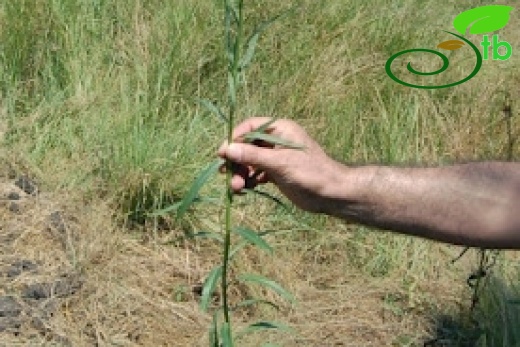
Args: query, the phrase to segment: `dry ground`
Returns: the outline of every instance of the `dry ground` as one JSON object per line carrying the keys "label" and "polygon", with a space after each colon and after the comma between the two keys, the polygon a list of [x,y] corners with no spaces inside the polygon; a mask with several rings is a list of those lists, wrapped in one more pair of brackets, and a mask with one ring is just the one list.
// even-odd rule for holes
{"label": "dry ground", "polygon": [[[101,201],[87,204],[70,193],[40,191],[34,182],[4,166],[0,188],[0,346],[31,345],[96,346],[204,346],[210,318],[198,309],[196,290],[218,254],[212,246],[186,243],[167,245],[162,242],[172,237],[169,233],[151,235],[117,226],[112,220],[109,206]],[[365,346],[416,345],[435,336],[437,320],[463,303],[464,283],[468,268],[463,262],[452,268],[447,263],[459,250],[447,246],[431,244],[428,249],[439,259],[432,267],[430,278],[404,281],[398,272],[394,275],[368,277],[358,272],[347,255],[348,232],[328,234],[328,242],[319,247],[307,248],[296,242],[288,242],[272,257],[251,251],[246,253],[251,267],[261,263],[268,269],[277,269],[277,273],[271,274],[295,294],[299,303],[293,307],[282,306],[281,312],[244,312],[241,316],[250,320],[266,315],[288,323],[296,330],[296,334],[256,335],[242,341],[242,346],[255,346],[269,338],[285,346]],[[235,296],[247,295],[247,289],[237,289]]]}

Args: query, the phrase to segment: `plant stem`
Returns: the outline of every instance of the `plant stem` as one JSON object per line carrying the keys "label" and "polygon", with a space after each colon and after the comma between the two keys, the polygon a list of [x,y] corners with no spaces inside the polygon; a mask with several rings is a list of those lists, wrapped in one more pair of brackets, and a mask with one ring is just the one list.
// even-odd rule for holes
{"label": "plant stem", "polygon": [[228,268],[229,254],[231,239],[231,207],[233,199],[231,188],[232,169],[230,161],[226,164],[227,168],[226,181],[226,201],[225,224],[225,238],[223,260],[223,268],[221,284],[222,284],[222,303],[224,315],[225,322],[229,323],[230,322],[228,305],[227,290],[228,285],[227,281],[228,273]]}
{"label": "plant stem", "polygon": [[[229,160],[226,164],[226,201],[225,224],[225,237],[223,257],[223,268],[221,284],[222,284],[222,303],[225,323],[229,323],[229,327],[231,330],[228,302],[228,278],[229,256],[231,241],[231,208],[233,201],[233,194],[231,185],[232,175],[232,164]],[[228,73],[231,74],[230,83],[233,83],[233,86],[229,86],[229,113],[227,133],[228,143],[233,141],[232,135],[236,110],[236,93],[239,81],[240,50],[242,42],[243,4],[243,0],[238,0],[238,17],[237,30],[234,43],[233,60],[232,64],[230,64]],[[234,5],[225,1],[226,9],[224,10],[228,11],[228,7]],[[231,33],[227,32],[228,40]]]}

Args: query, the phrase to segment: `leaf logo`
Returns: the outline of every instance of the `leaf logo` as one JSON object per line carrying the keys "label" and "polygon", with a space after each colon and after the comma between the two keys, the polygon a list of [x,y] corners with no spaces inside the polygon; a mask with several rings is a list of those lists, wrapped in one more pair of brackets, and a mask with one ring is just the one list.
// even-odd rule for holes
{"label": "leaf logo", "polygon": [[443,42],[436,46],[439,48],[449,50],[456,50],[464,46],[464,42],[459,40],[449,40]]}
{"label": "leaf logo", "polygon": [[477,35],[492,32],[501,29],[506,26],[510,18],[510,13],[513,7],[501,5],[489,5],[472,9],[461,13],[454,20],[453,25],[457,31],[463,35],[465,34],[468,28],[470,28],[470,34],[475,34]]}
{"label": "leaf logo", "polygon": [[[487,34],[481,44],[484,48],[484,57],[480,52],[477,46],[464,37],[469,28],[469,34],[485,34],[499,30],[505,27],[508,23],[510,19],[510,13],[514,8],[510,6],[498,5],[487,5],[468,10],[458,15],[453,21],[453,25],[459,34],[453,32],[445,31],[459,39],[446,40],[437,45],[437,48],[452,51],[459,49],[467,45],[474,51],[476,60],[474,69],[467,77],[462,80],[442,85],[418,85],[407,82],[398,78],[392,71],[392,65],[393,61],[402,55],[412,53],[420,52],[433,54],[442,59],[442,67],[432,72],[417,71],[409,62],[406,69],[414,75],[425,76],[437,75],[447,70],[450,64],[447,56],[440,52],[435,50],[420,48],[410,49],[399,52],[391,56],[387,61],[385,65],[385,69],[389,77],[398,83],[412,88],[435,89],[452,87],[468,81],[476,75],[482,66],[483,60],[487,60],[489,56],[488,48],[492,45]],[[512,53],[512,47],[507,41],[499,41],[498,34],[494,34],[492,38],[493,47],[492,52],[494,60],[508,60]],[[505,48],[505,53],[498,52],[501,47]]]}

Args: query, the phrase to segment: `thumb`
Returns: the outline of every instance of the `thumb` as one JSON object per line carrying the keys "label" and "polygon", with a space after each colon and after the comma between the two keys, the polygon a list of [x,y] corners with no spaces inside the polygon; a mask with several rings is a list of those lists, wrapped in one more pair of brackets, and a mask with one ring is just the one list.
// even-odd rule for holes
{"label": "thumb", "polygon": [[239,164],[257,167],[261,169],[267,170],[272,169],[277,165],[277,161],[275,157],[272,149],[268,148],[264,148],[248,144],[240,143],[231,143],[228,147],[226,151],[226,157],[230,160],[238,164]]}

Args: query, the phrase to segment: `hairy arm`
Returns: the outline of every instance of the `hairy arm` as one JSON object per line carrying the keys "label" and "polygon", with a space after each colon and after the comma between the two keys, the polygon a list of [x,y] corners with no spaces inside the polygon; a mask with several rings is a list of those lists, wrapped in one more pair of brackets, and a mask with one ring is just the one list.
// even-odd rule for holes
{"label": "hairy arm", "polygon": [[370,226],[396,231],[449,243],[487,248],[520,248],[520,163],[484,162],[432,168],[407,168],[376,166],[348,167],[336,163],[330,171],[327,184],[322,187],[326,202],[321,212]]}
{"label": "hairy arm", "polygon": [[431,168],[408,168],[377,166],[367,166],[355,167],[342,165],[326,155],[322,148],[295,122],[288,120],[277,120],[269,130],[271,134],[302,145],[306,150],[293,150],[277,146],[260,147],[241,142],[241,136],[268,122],[269,118],[253,117],[236,126],[233,137],[235,141],[231,144],[223,143],[217,154],[236,164],[232,182],[233,190],[238,192],[246,186],[252,187],[272,181],[296,206],[308,211],[324,213],[366,225],[455,244],[488,248],[511,248],[520,249],[520,163],[492,162],[473,163]]}

